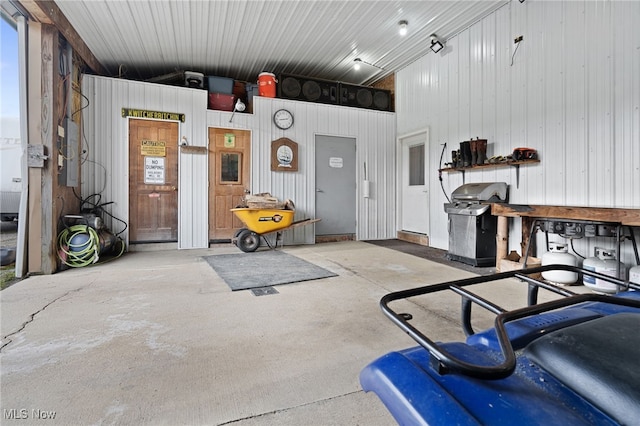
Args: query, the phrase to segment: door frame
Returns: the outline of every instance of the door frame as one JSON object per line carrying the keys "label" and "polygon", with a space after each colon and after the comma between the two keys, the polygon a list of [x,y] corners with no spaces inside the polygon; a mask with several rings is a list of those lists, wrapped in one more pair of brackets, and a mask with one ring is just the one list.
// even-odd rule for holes
{"label": "door frame", "polygon": [[[404,182],[403,178],[404,168],[404,140],[421,134],[425,134],[425,186],[430,190],[428,175],[427,171],[429,170],[430,134],[429,128],[425,127],[409,133],[398,135],[396,141],[396,147],[397,151],[396,158],[396,165],[397,171],[396,175],[397,179],[397,186],[396,209],[398,213],[396,220],[396,232],[401,232],[403,224],[403,190]],[[427,225],[427,235],[430,235],[430,225],[431,221],[429,218]]]}
{"label": "door frame", "polygon": [[[180,228],[181,218],[180,193],[180,157],[181,155],[179,147],[180,140],[179,139],[184,124],[179,120],[149,118],[126,116],[126,149],[124,149],[126,169],[127,182],[124,182],[126,198],[126,221],[128,225],[131,221],[130,200],[130,187],[129,182],[131,178],[130,161],[130,126],[132,120],[160,122],[170,122],[178,124],[178,139],[176,140],[177,150],[176,163],[177,161],[177,171],[176,182],[178,195],[177,200],[177,241],[172,241],[156,243],[135,243],[135,245],[154,244],[173,245],[177,248],[180,242]],[[131,246],[131,241],[129,229],[125,231],[125,241],[127,246]]]}
{"label": "door frame", "polygon": [[[244,186],[244,193],[251,193],[253,180],[253,157],[252,153],[253,149],[253,132],[251,129],[230,127],[220,124],[218,125],[208,125],[206,133],[207,135],[207,178],[208,182],[207,197],[207,237],[208,245],[230,241],[232,238],[212,238],[211,220],[215,220],[216,211],[211,209],[212,197],[215,198],[215,190],[217,182],[217,175],[212,173],[211,164],[217,160],[210,157],[216,152],[215,145],[215,141],[209,136],[217,130],[223,130],[243,132],[247,134],[248,138],[248,160],[245,170],[243,166],[244,174],[248,173],[248,180]],[[235,225],[235,230],[240,229],[244,226],[236,216],[231,213],[231,219]],[[243,154],[243,162],[247,155]]]}
{"label": "door frame", "polygon": [[[317,208],[317,196],[316,192],[318,183],[317,180],[316,160],[317,148],[317,138],[320,136],[349,139],[353,139],[355,146],[355,155],[354,159],[355,163],[354,172],[355,194],[354,200],[355,218],[355,227],[353,237],[356,242],[359,238],[358,228],[359,208],[358,197],[361,190],[359,181],[358,164],[359,155],[358,148],[358,137],[355,135],[336,134],[327,132],[314,132],[313,137],[313,185],[311,188],[313,195],[314,215],[318,217]],[[316,235],[316,227],[313,228],[314,239],[314,243],[319,239],[323,241],[332,241],[332,237],[321,236]]]}

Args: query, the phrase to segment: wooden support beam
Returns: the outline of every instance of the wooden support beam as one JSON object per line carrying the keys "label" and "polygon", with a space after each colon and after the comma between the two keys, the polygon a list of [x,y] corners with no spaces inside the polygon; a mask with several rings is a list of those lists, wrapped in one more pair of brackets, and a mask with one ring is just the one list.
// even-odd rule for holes
{"label": "wooden support beam", "polygon": [[54,25],[90,69],[96,74],[109,77],[109,73],[94,55],[55,3],[53,0],[21,0],[19,3],[29,12],[34,19],[41,23]]}
{"label": "wooden support beam", "polygon": [[[36,65],[28,68],[28,85],[30,89],[28,94],[29,138],[29,145],[43,145],[43,141],[41,129],[43,116],[42,91],[42,67],[38,65],[43,55],[41,37],[42,39],[42,25],[38,23],[33,23],[27,26],[28,34],[28,62]],[[42,188],[43,168],[30,167],[28,171],[29,190],[28,197],[28,240],[27,269],[29,274],[42,273],[42,259],[41,255],[42,235]],[[53,155],[49,152],[44,153],[48,156]]]}
{"label": "wooden support beam", "polygon": [[[41,83],[40,102],[36,102],[35,107],[40,106],[40,127],[41,141],[49,158],[41,170],[41,182],[30,181],[31,188],[39,183],[40,189],[40,206],[32,206],[34,211],[39,208],[41,215],[41,229],[39,246],[31,247],[40,252],[41,264],[40,273],[51,274],[57,271],[56,242],[56,231],[57,219],[53,185],[57,185],[57,168],[58,151],[56,146],[58,125],[57,117],[59,112],[55,106],[59,104],[59,98],[60,94],[57,89],[59,82],[59,57],[58,32],[53,25],[42,25],[41,32],[41,56],[40,61],[35,63],[41,65]],[[30,118],[34,117],[30,113]]]}
{"label": "wooden support beam", "polygon": [[640,209],[587,207],[567,206],[527,205],[521,205],[494,203],[491,209],[492,215],[496,216],[540,218],[578,220],[617,223],[628,226],[640,226]]}
{"label": "wooden support beam", "polygon": [[500,272],[500,260],[506,258],[508,254],[508,218],[500,215],[497,219],[496,249],[496,270]]}

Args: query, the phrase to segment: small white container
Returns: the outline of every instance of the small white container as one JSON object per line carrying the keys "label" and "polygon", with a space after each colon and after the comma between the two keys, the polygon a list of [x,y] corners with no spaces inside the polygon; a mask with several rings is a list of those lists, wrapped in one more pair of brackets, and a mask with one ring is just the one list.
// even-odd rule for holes
{"label": "small white container", "polygon": [[[584,260],[583,265],[584,269],[613,277],[617,276],[618,266],[620,269],[621,273],[626,272],[625,265],[616,260],[616,250],[609,250],[599,247],[595,247],[594,251],[595,255]],[[583,284],[595,292],[600,293],[614,294],[618,292],[618,286],[614,284],[604,280],[586,275],[583,275]]]}
{"label": "small white container", "polygon": [[[543,254],[541,260],[542,266],[556,264],[572,266],[577,266],[577,258],[568,251],[567,245],[559,243],[550,243],[549,247],[549,251]],[[565,285],[574,285],[578,280],[578,274],[575,272],[559,270],[541,272],[544,279],[553,283]]]}
{"label": "small white container", "polygon": [[640,284],[640,265],[638,265],[631,268],[630,267],[629,274],[629,281],[634,283],[636,284]]}

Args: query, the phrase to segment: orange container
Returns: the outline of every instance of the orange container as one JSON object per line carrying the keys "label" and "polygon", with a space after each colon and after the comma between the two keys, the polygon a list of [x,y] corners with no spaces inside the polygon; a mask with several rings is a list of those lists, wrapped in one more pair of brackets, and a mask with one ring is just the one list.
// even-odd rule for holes
{"label": "orange container", "polygon": [[259,74],[258,79],[258,92],[259,96],[275,98],[276,96],[276,79],[274,74],[265,72]]}

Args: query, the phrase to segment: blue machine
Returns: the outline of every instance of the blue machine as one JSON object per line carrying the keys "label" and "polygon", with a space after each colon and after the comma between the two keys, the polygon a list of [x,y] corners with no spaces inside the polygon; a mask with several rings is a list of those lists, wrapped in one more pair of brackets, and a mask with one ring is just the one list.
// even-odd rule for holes
{"label": "blue machine", "polygon": [[[560,265],[548,265],[541,267],[449,282],[391,293],[382,298],[380,304],[384,313],[405,332],[418,342],[419,346],[386,354],[365,367],[360,374],[362,389],[376,393],[400,425],[597,425],[640,424],[640,290],[639,285],[575,267]],[[462,327],[467,337],[465,342],[435,342],[411,324],[412,314],[395,312],[390,306],[393,301],[451,291],[461,296],[461,315]],[[620,291],[617,295],[579,294],[534,278],[534,274],[552,270],[567,270],[606,280],[618,286]],[[529,286],[527,306],[508,311],[464,287],[486,283],[506,278],[515,278]],[[476,333],[471,326],[471,305],[477,305],[495,314],[495,327]],[[542,288],[562,296],[546,303],[537,303],[538,291]]]}

